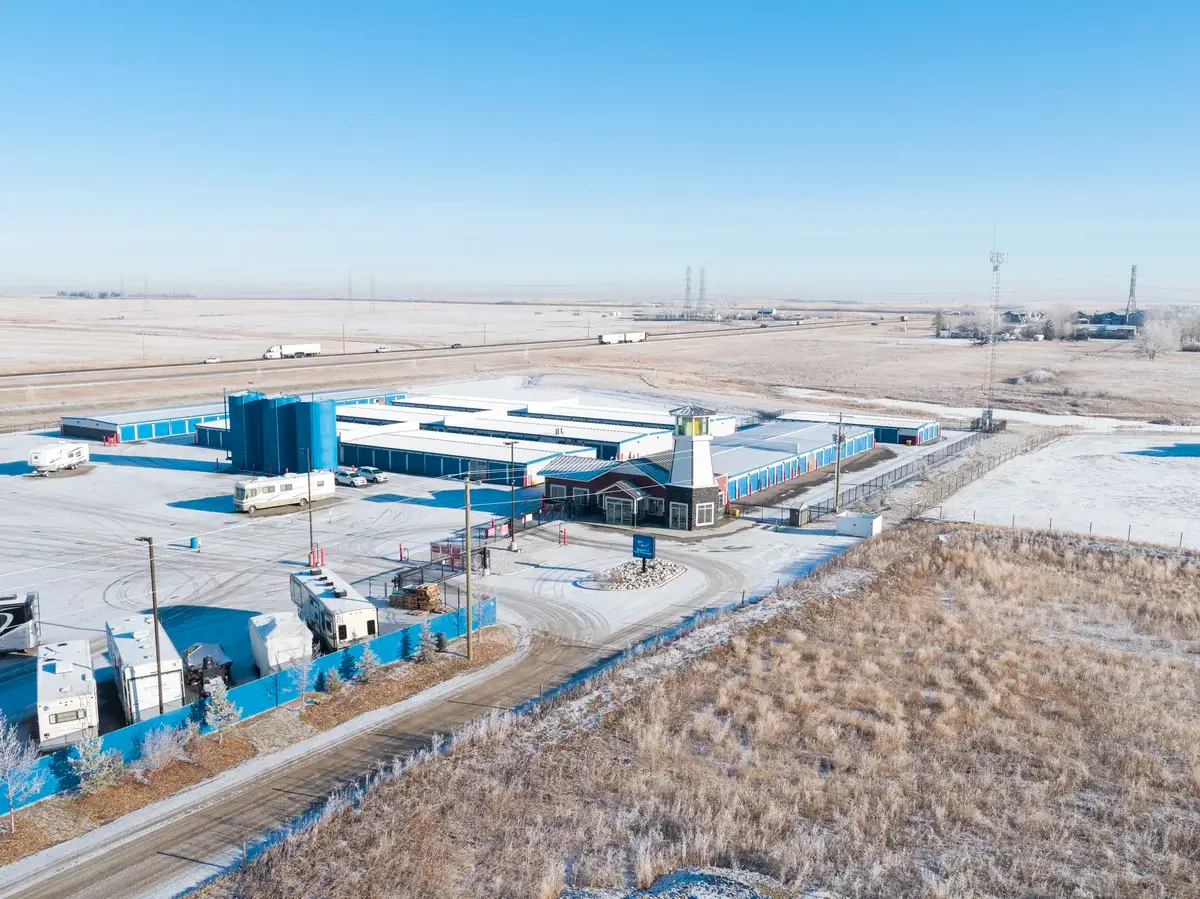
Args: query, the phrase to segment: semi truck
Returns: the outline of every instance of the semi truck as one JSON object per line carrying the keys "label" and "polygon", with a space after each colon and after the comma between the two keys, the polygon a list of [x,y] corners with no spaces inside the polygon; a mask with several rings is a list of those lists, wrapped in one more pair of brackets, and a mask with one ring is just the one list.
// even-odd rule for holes
{"label": "semi truck", "polygon": [[311,343],[307,344],[293,344],[273,345],[264,352],[262,359],[300,358],[320,355],[322,346],[318,343]]}
{"label": "semi truck", "polygon": [[376,637],[379,633],[378,610],[343,579],[328,568],[316,567],[292,573],[290,580],[290,594],[300,617],[315,635],[327,652],[333,652],[362,641]]}
{"label": "semi truck", "polygon": [[155,621],[152,615],[136,615],[128,618],[107,622],[105,626],[108,651],[121,705],[128,723],[133,724],[159,715],[159,673],[161,669],[162,707],[164,712],[183,708],[185,698],[182,660],[162,625],[158,623],[158,658],[162,660],[157,662],[154,632]]}
{"label": "semi truck", "polygon": [[39,646],[37,656],[37,737],[40,751],[47,752],[73,745],[99,732],[97,692],[90,647],[87,640],[73,640]]}
{"label": "semi truck", "polygon": [[334,497],[336,488],[333,472],[326,470],[315,470],[310,473],[293,473],[276,476],[264,476],[238,481],[234,488],[234,511],[253,514],[257,510],[292,505],[304,506],[311,502]]}
{"label": "semi truck", "polygon": [[599,343],[603,345],[609,344],[630,343],[645,341],[647,337],[646,332],[642,331],[638,332],[627,332],[621,333],[603,334],[599,336]]}
{"label": "semi truck", "polygon": [[0,595],[0,653],[22,652],[27,653],[36,649],[40,641],[39,598],[37,592],[27,592],[23,598],[16,594]]}
{"label": "semi truck", "polygon": [[89,450],[87,444],[70,442],[55,442],[41,445],[31,450],[28,463],[34,470],[34,475],[47,476],[51,473],[64,470],[72,470],[89,461]]}

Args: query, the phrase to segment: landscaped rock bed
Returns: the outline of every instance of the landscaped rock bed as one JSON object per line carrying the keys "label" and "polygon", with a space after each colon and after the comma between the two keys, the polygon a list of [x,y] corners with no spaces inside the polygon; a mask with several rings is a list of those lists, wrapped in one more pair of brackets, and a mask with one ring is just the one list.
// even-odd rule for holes
{"label": "landscaped rock bed", "polygon": [[642,560],[632,560],[596,576],[596,581],[603,589],[618,590],[632,590],[650,588],[663,585],[681,574],[686,570],[683,565],[670,561],[654,559],[647,562],[646,572],[642,572]]}

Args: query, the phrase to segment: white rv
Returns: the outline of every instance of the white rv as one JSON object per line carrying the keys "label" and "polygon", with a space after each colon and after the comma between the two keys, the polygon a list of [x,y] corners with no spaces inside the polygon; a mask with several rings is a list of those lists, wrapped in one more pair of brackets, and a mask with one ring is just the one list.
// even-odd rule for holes
{"label": "white rv", "polygon": [[266,677],[284,669],[295,660],[311,657],[313,634],[297,615],[290,613],[256,615],[249,619],[249,634],[251,648],[260,676]]}
{"label": "white rv", "polygon": [[37,656],[37,709],[39,750],[46,752],[73,745],[98,733],[97,691],[90,647],[85,639],[39,646]]}
{"label": "white rv", "polygon": [[[138,615],[105,623],[108,651],[122,707],[130,725],[159,715],[159,682],[154,635],[154,621],[152,615]],[[158,650],[161,661],[162,703],[164,712],[182,708],[185,699],[183,668],[181,657],[171,642],[160,622],[158,628]]]}
{"label": "white rv", "polygon": [[37,648],[40,642],[40,629],[39,596],[37,592],[27,592],[23,599],[17,594],[0,595],[0,653],[16,652],[27,653]]}
{"label": "white rv", "polygon": [[293,573],[290,580],[291,599],[298,609],[300,617],[316,635],[327,651],[335,651],[379,635],[378,610],[342,578],[327,568],[317,567]]}
{"label": "white rv", "polygon": [[[336,486],[333,473],[327,470],[320,470],[309,473],[292,473],[283,475],[257,477],[237,482],[234,491],[234,506],[236,511],[252,513],[259,509],[271,508],[292,505],[305,506],[308,502],[331,498],[335,495]],[[311,481],[311,494],[309,489]]]}
{"label": "white rv", "polygon": [[53,472],[64,470],[72,470],[89,461],[89,450],[87,444],[62,442],[41,445],[32,450],[29,457],[29,463],[36,475],[46,476]]}

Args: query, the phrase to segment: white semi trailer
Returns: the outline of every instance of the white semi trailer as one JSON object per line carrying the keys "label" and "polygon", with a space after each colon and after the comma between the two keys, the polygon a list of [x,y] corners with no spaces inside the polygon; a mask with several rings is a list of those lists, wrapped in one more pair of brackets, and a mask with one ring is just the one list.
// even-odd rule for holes
{"label": "white semi trailer", "polygon": [[321,346],[318,342],[307,344],[291,344],[273,345],[264,352],[262,359],[300,358],[321,355]]}
{"label": "white semi trailer", "polygon": [[161,667],[162,701],[163,713],[181,708],[185,701],[183,666],[182,660],[160,622],[158,626],[158,652],[160,663],[156,663],[154,620],[151,615],[138,615],[105,623],[108,651],[120,700],[128,723],[132,724],[157,716],[159,712],[159,672]]}
{"label": "white semi trailer", "polygon": [[97,690],[90,647],[86,640],[74,640],[39,646],[37,656],[37,735],[40,751],[47,752],[72,745],[99,733]]}
{"label": "white semi trailer", "polygon": [[646,340],[647,336],[646,332],[642,331],[638,332],[629,332],[606,334],[599,335],[599,343],[603,345],[612,344],[641,342]]}
{"label": "white semi trailer", "polygon": [[87,444],[70,442],[56,442],[42,445],[32,450],[29,457],[29,463],[36,475],[46,476],[53,472],[65,470],[72,470],[89,461],[89,450]]}
{"label": "white semi trailer", "polygon": [[342,578],[327,568],[317,567],[292,573],[290,580],[291,599],[296,606],[300,617],[314,633],[327,651],[332,652],[376,636],[379,632],[378,610]]}

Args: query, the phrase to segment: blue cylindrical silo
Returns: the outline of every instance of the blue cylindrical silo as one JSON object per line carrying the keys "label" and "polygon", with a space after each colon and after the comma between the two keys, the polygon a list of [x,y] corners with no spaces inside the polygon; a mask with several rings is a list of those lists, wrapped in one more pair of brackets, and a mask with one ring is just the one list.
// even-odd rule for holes
{"label": "blue cylindrical silo", "polygon": [[298,449],[306,452],[298,452],[298,470],[306,470],[306,459],[314,470],[335,468],[337,463],[336,404],[331,400],[319,401],[303,401],[295,404],[296,442]]}
{"label": "blue cylindrical silo", "polygon": [[233,466],[237,471],[255,471],[254,458],[258,453],[258,421],[253,404],[261,400],[264,394],[252,391],[228,396],[229,426],[229,447]]}
{"label": "blue cylindrical silo", "polygon": [[258,406],[260,411],[263,469],[272,474],[298,470],[296,464],[294,417],[291,406],[298,402],[298,397],[285,395],[266,398]]}

